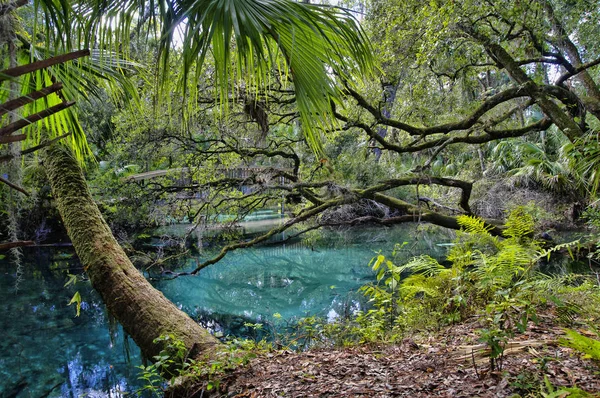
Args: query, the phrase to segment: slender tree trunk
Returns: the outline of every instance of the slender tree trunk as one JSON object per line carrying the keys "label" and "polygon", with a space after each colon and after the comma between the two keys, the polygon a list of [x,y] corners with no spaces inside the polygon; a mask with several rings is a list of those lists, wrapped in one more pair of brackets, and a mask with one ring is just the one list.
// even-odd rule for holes
{"label": "slender tree trunk", "polygon": [[[395,82],[384,86],[383,99],[383,107],[381,111],[382,116],[386,118],[391,118],[391,113],[395,100],[399,84],[400,83]],[[384,138],[387,136],[387,126],[380,126],[378,129],[377,134]],[[379,161],[382,154],[382,150],[377,147],[373,149],[377,163]]]}
{"label": "slender tree trunk", "polygon": [[81,169],[71,151],[57,144],[48,147],[44,157],[44,163],[58,209],[68,233],[93,286],[100,294],[110,313],[121,323],[125,330],[134,340],[148,359],[158,354],[164,347],[154,341],[158,336],[172,334],[185,343],[189,351],[189,357],[211,356],[216,353],[220,342],[157,291],[132,264],[113,236],[91,196]]}

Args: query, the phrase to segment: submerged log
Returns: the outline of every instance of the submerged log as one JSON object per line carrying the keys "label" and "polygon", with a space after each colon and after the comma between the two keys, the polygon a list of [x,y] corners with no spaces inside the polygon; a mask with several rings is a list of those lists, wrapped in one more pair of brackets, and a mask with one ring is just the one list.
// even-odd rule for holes
{"label": "submerged log", "polygon": [[140,348],[144,356],[151,359],[165,349],[169,341],[153,342],[158,336],[170,334],[184,342],[189,352],[188,357],[212,356],[219,348],[218,340],[167,299],[162,293],[155,289],[133,265],[113,236],[92,197],[85,180],[80,166],[71,151],[55,143],[47,148],[44,158],[44,163],[58,209],[70,238],[94,288],[98,291],[111,314],[118,320]]}
{"label": "submerged log", "polygon": [[0,251],[7,250],[14,248],[27,246],[31,246],[35,244],[35,242],[31,241],[13,241],[15,242],[0,243]]}

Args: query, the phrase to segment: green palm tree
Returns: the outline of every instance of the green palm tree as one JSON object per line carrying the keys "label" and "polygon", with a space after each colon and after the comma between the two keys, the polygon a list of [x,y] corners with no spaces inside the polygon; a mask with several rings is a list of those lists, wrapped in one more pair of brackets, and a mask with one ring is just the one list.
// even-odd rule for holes
{"label": "green palm tree", "polygon": [[[36,0],[36,6],[44,16],[47,47],[69,50],[81,48],[102,48],[126,57],[133,31],[158,38],[158,53],[161,79],[165,80],[173,52],[177,50],[184,83],[196,83],[206,78],[202,67],[210,56],[214,64],[214,76],[220,102],[226,111],[228,95],[242,83],[255,91],[267,91],[275,81],[292,82],[304,133],[309,144],[318,152],[321,148],[318,132],[319,128],[328,128],[335,124],[331,102],[340,102],[344,94],[336,80],[352,81],[356,76],[368,76],[373,70],[372,50],[368,41],[355,18],[347,12],[337,7],[312,5],[291,0],[184,0],[180,1],[154,0],[114,0],[74,1]],[[197,84],[181,84],[182,90]]]}
{"label": "green palm tree", "polygon": [[[204,78],[202,67],[207,57],[212,57],[219,96],[223,101],[240,81],[258,91],[268,90],[273,80],[290,81],[293,86],[304,133],[312,147],[318,151],[320,147],[318,128],[334,124],[331,103],[341,101],[343,94],[336,81],[341,78],[348,82],[358,74],[365,75],[371,72],[373,66],[370,46],[355,19],[349,14],[334,7],[323,7],[286,0],[256,0],[136,1],[132,0],[118,1],[105,0],[83,1],[35,0],[36,15],[43,15],[44,26],[37,26],[36,30],[45,30],[47,48],[53,51],[66,51],[91,47],[118,54],[122,58],[126,57],[131,33],[134,28],[152,33],[158,32],[161,75],[164,80],[176,39],[181,43],[182,69],[185,81],[197,82]],[[60,214],[81,260],[95,289],[99,292],[110,311],[137,343],[147,358],[152,358],[166,348],[165,340],[155,340],[162,335],[171,334],[184,342],[191,356],[212,356],[219,350],[217,341],[149,284],[133,266],[115,240],[92,199],[77,161],[71,153],[54,145],[47,150],[45,165]],[[98,63],[107,62],[99,57]]]}

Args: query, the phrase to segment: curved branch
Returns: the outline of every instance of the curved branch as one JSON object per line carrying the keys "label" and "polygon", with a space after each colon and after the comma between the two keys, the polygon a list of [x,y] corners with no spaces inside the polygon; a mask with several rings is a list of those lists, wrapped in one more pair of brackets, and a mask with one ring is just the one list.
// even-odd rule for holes
{"label": "curved branch", "polygon": [[354,190],[354,192],[361,196],[372,198],[373,194],[395,188],[400,186],[415,185],[438,185],[457,188],[461,189],[461,198],[459,204],[461,208],[463,208],[466,213],[471,214],[471,210],[469,206],[469,202],[472,189],[472,183],[460,180],[440,177],[418,176],[399,179],[391,179],[363,190]]}
{"label": "curved branch", "polygon": [[370,104],[364,97],[354,90],[348,87],[347,90],[360,106],[371,113],[378,123],[384,124],[391,127],[394,127],[407,132],[411,135],[420,136],[426,136],[436,134],[445,134],[453,131],[466,130],[472,127],[490,110],[501,104],[516,98],[531,96],[528,90],[522,86],[518,86],[503,91],[490,97],[485,101],[470,115],[459,121],[428,127],[416,127],[403,122],[384,117],[379,110]]}
{"label": "curved branch", "polygon": [[272,236],[285,230],[298,223],[306,220],[321,213],[326,209],[352,201],[349,199],[340,198],[338,199],[334,199],[317,206],[314,206],[306,210],[297,216],[289,220],[280,226],[271,230],[264,234],[250,241],[227,245],[222,249],[218,255],[198,265],[190,274],[196,274],[202,269],[219,261],[229,252],[242,248],[250,247],[267,240]]}

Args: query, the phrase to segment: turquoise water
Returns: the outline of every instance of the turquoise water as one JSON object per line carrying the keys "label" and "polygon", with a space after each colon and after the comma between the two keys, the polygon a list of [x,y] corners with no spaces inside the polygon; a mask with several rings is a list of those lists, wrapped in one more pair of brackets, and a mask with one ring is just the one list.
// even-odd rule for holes
{"label": "turquoise water", "polygon": [[[362,297],[358,292],[359,287],[374,280],[368,264],[381,248],[389,253],[397,242],[408,242],[398,257],[398,261],[423,253],[441,257],[447,252],[444,243],[451,240],[453,236],[440,232],[420,232],[413,226],[401,226],[392,229],[372,228],[350,231],[331,230],[311,235],[292,244],[264,246],[231,252],[220,262],[205,269],[195,276],[181,276],[172,280],[163,280],[154,283],[167,297],[188,313],[199,318],[213,320],[212,328],[225,333],[238,333],[239,328],[230,327],[232,322],[238,326],[246,322],[272,322],[276,319],[290,320],[305,316],[316,315],[332,319],[354,313],[361,307]],[[191,271],[199,264],[217,253],[207,250],[182,261],[177,271]]]}
{"label": "turquoise water", "polygon": [[[80,265],[67,251],[30,249],[26,251],[23,277],[15,293],[16,271],[14,265],[5,260],[0,260],[0,312],[0,331],[0,391],[4,396],[25,397],[120,397],[139,388],[137,367],[142,363],[138,349],[130,339],[125,338],[120,327],[111,324],[101,301],[85,280],[64,288],[69,274],[83,274]],[[230,253],[220,262],[202,271],[196,276],[184,276],[171,280],[161,280],[153,282],[165,295],[190,314],[203,321],[216,331],[244,334],[243,322],[261,322],[275,319],[274,314],[280,314],[283,322],[307,315],[321,315],[331,319],[354,312],[361,305],[357,288],[374,279],[367,263],[379,249],[390,251],[397,242],[409,242],[401,254],[406,258],[426,252],[440,257],[446,252],[443,243],[451,241],[452,237],[438,232],[420,232],[413,226],[402,226],[391,229],[373,228],[356,231],[325,231],[287,245],[258,247]],[[191,269],[214,253],[206,250],[183,259],[171,266],[178,271]],[[81,317],[75,317],[75,308],[67,305],[76,290],[80,292],[83,301]]]}
{"label": "turquoise water", "polygon": [[[125,392],[133,392],[140,386],[137,382],[137,367],[141,364],[139,349],[130,339],[126,340],[120,327],[116,325],[111,326],[103,304],[88,282],[79,282],[74,286],[64,287],[68,273],[81,274],[82,270],[78,262],[67,258],[69,253],[50,250],[41,251],[28,249],[24,260],[23,275],[16,291],[16,270],[14,265],[5,260],[0,260],[0,301],[1,305],[0,328],[2,335],[0,342],[0,392],[2,397],[120,397]],[[76,291],[80,292],[82,298],[81,315],[75,318],[75,307],[67,305]]]}

